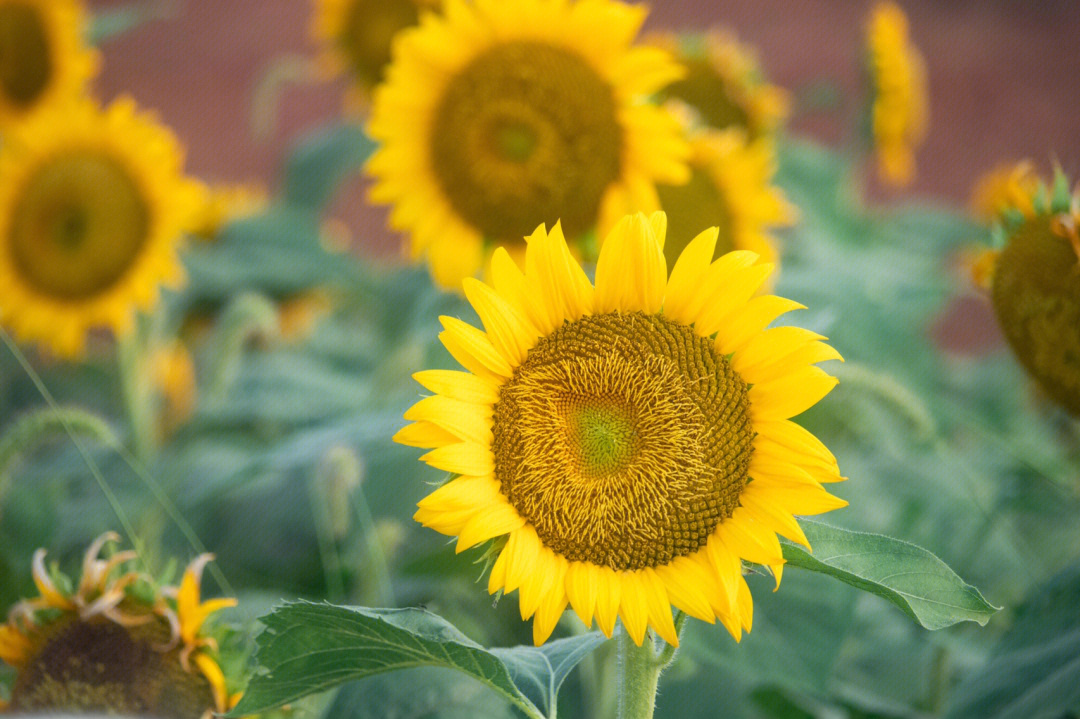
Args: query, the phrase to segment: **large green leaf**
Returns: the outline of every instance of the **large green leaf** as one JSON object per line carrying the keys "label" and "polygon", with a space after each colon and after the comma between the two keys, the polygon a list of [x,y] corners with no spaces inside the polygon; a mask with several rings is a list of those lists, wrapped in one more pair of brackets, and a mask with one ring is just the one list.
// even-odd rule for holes
{"label": "large green leaf", "polygon": [[318,210],[329,201],[341,180],[349,173],[358,171],[376,146],[357,124],[343,123],[323,128],[302,139],[289,158],[285,171],[284,195],[290,202]]}
{"label": "large green leaf", "polygon": [[326,604],[297,603],[284,605],[262,619],[267,628],[257,640],[260,671],[252,680],[233,716],[259,712],[347,682],[387,672],[418,667],[439,667],[463,672],[502,695],[506,700],[530,717],[545,717],[556,705],[556,692],[569,671],[604,639],[595,633],[553,642],[545,648],[520,647],[511,649],[488,650],[469,639],[442,618],[421,609],[375,609],[333,606]]}
{"label": "large green leaf", "polygon": [[942,561],[930,552],[913,544],[881,535],[850,531],[803,519],[803,529],[813,549],[813,555],[800,546],[785,541],[783,554],[789,565],[827,574],[855,587],[887,599],[926,629],[937,630],[962,621],[975,621],[983,626],[997,610],[985,600],[977,589],[967,584]]}
{"label": "large green leaf", "polygon": [[952,719],[979,717],[986,719],[1055,719],[1080,713],[1080,601],[1080,565],[1075,565],[1044,585],[1021,610],[1016,624],[1003,638],[986,665],[972,673],[956,690],[946,715]]}

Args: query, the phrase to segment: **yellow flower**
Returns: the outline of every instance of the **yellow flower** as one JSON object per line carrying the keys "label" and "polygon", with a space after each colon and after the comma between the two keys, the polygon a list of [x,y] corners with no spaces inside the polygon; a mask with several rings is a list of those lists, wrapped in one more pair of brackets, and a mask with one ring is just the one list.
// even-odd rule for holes
{"label": "yellow flower", "polygon": [[24,121],[40,109],[58,101],[67,101],[83,96],[87,82],[96,72],[99,62],[98,53],[83,43],[85,21],[82,3],[77,0],[0,0],[0,131],[6,131],[16,123]]}
{"label": "yellow flower", "polygon": [[[36,551],[33,561],[33,577],[40,596],[15,604],[5,625],[0,626],[0,659],[17,670],[9,707],[16,711],[62,710],[154,715],[179,719],[200,719],[213,711],[226,712],[232,705],[221,669],[211,652],[216,650],[212,639],[202,635],[203,624],[211,613],[236,603],[234,599],[199,600],[199,576],[212,555],[201,555],[186,570],[180,588],[155,588],[144,575],[128,568],[136,553],[121,551],[104,560],[98,557],[105,544],[120,539],[110,531],[94,541],[85,553],[81,578],[73,592],[61,588],[44,566],[45,550]],[[143,591],[133,591],[135,584],[142,584]]]}
{"label": "yellow flower", "polygon": [[1002,211],[1011,207],[1019,209],[1023,214],[1030,216],[1034,212],[1031,201],[1039,183],[1033,164],[1029,159],[1021,162],[1000,164],[980,177],[973,188],[970,205],[977,218],[989,223],[998,219]]}
{"label": "yellow flower", "polygon": [[598,225],[601,236],[625,211],[658,209],[655,182],[685,183],[689,150],[674,117],[644,100],[682,73],[665,51],[632,45],[647,10],[611,0],[475,0],[449,0],[443,17],[428,15],[420,27],[401,33],[386,81],[376,92],[369,133],[383,144],[366,166],[376,181],[370,194],[374,201],[394,204],[390,219],[394,228],[409,231],[412,258],[426,256],[435,280],[444,287],[458,287],[462,278],[478,273],[492,244],[506,243],[512,250],[539,223],[560,221],[574,243]]}
{"label": "yellow flower", "polygon": [[733,250],[749,250],[758,254],[763,262],[776,263],[779,258],[775,240],[769,233],[771,227],[792,225],[797,217],[797,210],[786,201],[782,190],[772,184],[776,168],[775,150],[770,139],[762,138],[748,142],[744,131],[733,129],[721,132],[709,131],[699,132],[692,137],[691,180],[683,185],[659,185],[658,190],[662,208],[669,218],[668,237],[663,249],[668,263],[673,264],[702,225],[716,225],[719,230],[716,252],[721,255]]}
{"label": "yellow flower", "polygon": [[1016,197],[1001,214],[1002,222],[995,230],[1005,244],[988,269],[991,297],[999,324],[1014,353],[1028,372],[1043,389],[1046,396],[1076,416],[1080,416],[1080,189],[1070,192],[1065,176],[1058,170],[1052,190],[1036,180],[1026,193]]}
{"label": "yellow flower", "polygon": [[197,397],[197,382],[195,365],[192,356],[182,342],[176,340],[155,350],[150,358],[150,369],[154,384],[157,388],[164,403],[162,414],[162,430],[165,435],[169,435],[190,418],[195,408]]}
{"label": "yellow flower", "polygon": [[778,583],[784,561],[776,532],[804,545],[807,541],[793,515],[825,512],[847,504],[823,490],[821,483],[842,480],[832,454],[812,435],[790,420],[825,396],[837,381],[813,364],[840,357],[818,334],[791,326],[764,330],[777,316],[802,305],[773,295],[754,296],[773,268],[750,251],[735,251],[712,261],[718,229],[703,231],[687,246],[668,277],[663,250],[667,217],[657,214],[623,217],[601,247],[594,286],[570,254],[558,223],[549,233],[541,226],[528,239],[524,273],[501,248],[492,256],[492,285],[465,279],[465,294],[483,322],[484,332],[452,317],[443,317],[442,343],[468,371],[423,371],[413,376],[432,393],[404,414],[411,422],[394,437],[405,445],[434,448],[420,459],[456,476],[420,502],[416,520],[442,533],[458,536],[458,552],[494,538],[497,552],[488,583],[490,592],[518,590],[522,618],[533,617],[534,642],[543,643],[569,603],[585,624],[595,622],[610,637],[617,615],[638,645],[648,624],[671,645],[677,643],[670,606],[707,622],[717,619],[737,638],[752,625],[752,599],[742,575],[744,560],[771,567]]}
{"label": "yellow flower", "polygon": [[216,240],[224,228],[232,221],[255,214],[265,209],[268,199],[266,188],[256,182],[244,184],[217,184],[206,188],[198,211],[191,222],[190,231],[196,238],[204,240]]}
{"label": "yellow flower", "polygon": [[928,122],[928,98],[924,60],[918,50],[909,40],[907,18],[899,6],[891,2],[879,2],[875,7],[870,20],[867,38],[870,70],[873,86],[873,96],[871,124],[877,154],[879,175],[882,181],[898,186],[909,185],[915,176],[914,151],[924,140]]}
{"label": "yellow flower", "polygon": [[131,329],[135,310],[153,307],[161,285],[178,286],[184,278],[176,247],[199,203],[200,187],[182,175],[182,149],[171,132],[147,115],[138,113],[133,102],[123,97],[102,111],[88,101],[52,106],[6,135],[0,152],[0,288],[0,322],[12,329],[19,340],[43,342],[60,355],[79,356],[89,330],[103,326],[122,336]]}
{"label": "yellow flower", "polygon": [[661,98],[679,100],[693,109],[704,124],[715,129],[742,128],[753,138],[774,133],[783,123],[789,113],[790,97],[786,90],[767,82],[753,48],[740,42],[729,29],[715,28],[704,33],[678,35],[668,32],[653,33],[646,37],[646,42],[671,51],[686,68],[686,76],[664,88]]}
{"label": "yellow flower", "polygon": [[421,12],[426,8],[438,8],[439,0],[313,0],[315,6],[311,26],[311,35],[323,48],[319,59],[323,73],[330,76],[347,73],[352,83],[346,98],[347,106],[353,111],[363,111],[367,105],[371,90],[382,81],[391,58],[393,41],[400,32],[419,23]]}

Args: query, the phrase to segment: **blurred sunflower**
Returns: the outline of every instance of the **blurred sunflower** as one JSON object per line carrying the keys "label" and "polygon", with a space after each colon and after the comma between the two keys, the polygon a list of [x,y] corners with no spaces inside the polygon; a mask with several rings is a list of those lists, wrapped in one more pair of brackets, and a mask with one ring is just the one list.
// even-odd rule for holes
{"label": "blurred sunflower", "polygon": [[777,263],[778,255],[775,240],[768,232],[771,227],[792,225],[798,215],[796,209],[787,202],[782,191],[772,183],[776,168],[775,151],[770,140],[763,138],[748,142],[742,130],[733,129],[721,132],[711,131],[697,132],[691,139],[691,181],[682,185],[659,185],[658,190],[662,208],[670,219],[664,251],[669,265],[675,262],[702,225],[718,226],[719,231],[716,252],[721,255],[733,250],[749,250],[758,254],[763,262]]}
{"label": "blurred sunflower", "polygon": [[1013,177],[1009,193],[1010,203],[1001,214],[1001,222],[994,230],[1002,249],[983,259],[994,309],[1003,332],[1017,358],[1050,398],[1074,415],[1080,416],[1080,188],[1070,191],[1068,179],[1058,169],[1051,189],[1041,182],[1030,183],[1032,176],[1019,167]]}
{"label": "blurred sunflower", "polygon": [[252,182],[235,184],[219,183],[207,187],[198,211],[191,222],[190,231],[195,238],[209,241],[216,240],[224,228],[232,221],[261,212],[268,205],[268,194],[266,188],[260,184]]}
{"label": "blurred sunflower", "polygon": [[0,323],[10,327],[21,341],[41,341],[63,356],[81,355],[88,330],[108,326],[120,337],[131,329],[135,310],[150,308],[157,300],[159,285],[177,286],[184,278],[177,254],[177,244],[199,206],[201,186],[182,175],[183,150],[171,132],[146,114],[138,113],[132,100],[123,98],[102,111],[88,100],[56,105],[6,135],[0,153],[0,285],[5,289],[0,302]]}
{"label": "blurred sunflower", "polygon": [[601,235],[628,209],[658,209],[655,182],[682,183],[688,179],[686,142],[680,137],[678,121],[662,109],[643,100],[683,73],[662,49],[630,46],[646,15],[646,9],[609,0],[522,0],[508,4],[499,0],[451,0],[445,4],[445,17],[427,16],[421,27],[402,33],[386,82],[376,92],[369,133],[382,144],[366,166],[376,181],[370,194],[374,201],[394,204],[390,220],[394,228],[409,231],[412,257],[426,256],[435,280],[445,287],[458,287],[462,278],[478,273],[491,244],[506,243],[513,253],[523,252],[522,240],[538,223],[560,221],[575,246],[598,225]]}
{"label": "blurred sunflower", "polygon": [[647,43],[663,48],[674,54],[686,69],[686,76],[666,86],[660,94],[662,99],[676,99],[692,107],[703,123],[715,129],[742,128],[753,138],[773,133],[781,126],[789,113],[790,97],[786,90],[767,82],[755,52],[750,46],[740,43],[731,31],[717,28],[701,34],[652,33],[646,39]]}
{"label": "blurred sunflower", "polygon": [[81,2],[74,0],[0,0],[0,130],[5,130],[13,124],[25,120],[39,109],[59,100],[69,100],[82,96],[87,82],[96,72],[99,60],[97,52],[83,43],[85,13]]}
{"label": "blurred sunflower", "polygon": [[311,27],[311,36],[325,48],[320,58],[323,69],[331,76],[346,72],[353,83],[346,100],[352,110],[362,110],[367,103],[371,90],[384,79],[385,70],[390,61],[393,41],[400,31],[419,24],[421,11],[426,8],[437,8],[440,0],[313,0],[315,5]]}
{"label": "blurred sunflower", "polygon": [[879,176],[884,182],[898,186],[909,185],[915,176],[914,153],[925,137],[928,121],[928,97],[925,66],[922,56],[909,39],[907,18],[899,6],[891,2],[879,2],[874,8],[868,27],[867,40],[869,69],[873,92],[871,115],[871,130],[877,154]]}
{"label": "blurred sunflower", "polygon": [[618,615],[634,642],[641,644],[647,624],[670,644],[678,644],[670,605],[704,621],[720,620],[736,639],[752,625],[752,599],[742,575],[743,559],[771,567],[778,583],[784,561],[776,533],[807,544],[793,514],[815,514],[846,506],[820,484],[841,480],[834,457],[816,438],[789,419],[818,402],[837,382],[814,364],[840,357],[818,334],[797,328],[764,329],[774,318],[801,305],[772,295],[753,297],[773,268],[748,251],[731,252],[712,262],[718,230],[703,231],[685,249],[668,278],[663,250],[667,217],[659,213],[624,217],[602,244],[594,287],[570,253],[558,223],[549,234],[541,225],[528,239],[524,274],[501,247],[492,258],[493,287],[469,277],[464,291],[487,331],[444,316],[441,341],[467,371],[423,371],[414,378],[435,395],[422,399],[404,415],[413,422],[395,435],[398,443],[434,449],[420,459],[456,476],[420,502],[415,518],[429,528],[458,537],[458,552],[494,538],[497,555],[490,572],[489,592],[518,590],[522,618],[534,617],[533,640],[539,645],[550,635],[568,602],[586,625],[594,620],[609,637]]}
{"label": "blurred sunflower", "polygon": [[172,719],[198,719],[229,710],[236,698],[228,695],[222,670],[214,657],[215,641],[202,633],[206,619],[216,611],[236,604],[235,599],[200,600],[200,576],[211,555],[201,555],[188,566],[179,587],[158,588],[129,566],[136,553],[121,551],[104,560],[98,557],[104,545],[120,538],[110,531],[93,542],[85,553],[81,578],[73,591],[69,579],[49,572],[44,564],[45,550],[39,549],[33,558],[33,578],[41,596],[15,604],[5,625],[0,625],[0,659],[17,670],[9,709],[24,712],[47,710],[145,714]]}

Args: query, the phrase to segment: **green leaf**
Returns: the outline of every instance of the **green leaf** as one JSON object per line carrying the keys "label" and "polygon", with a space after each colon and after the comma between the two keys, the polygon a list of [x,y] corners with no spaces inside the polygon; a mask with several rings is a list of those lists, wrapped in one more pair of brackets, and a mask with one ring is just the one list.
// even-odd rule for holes
{"label": "green leaf", "polygon": [[253,678],[240,703],[229,716],[240,716],[258,712],[359,679],[386,672],[417,667],[442,667],[465,673],[502,695],[506,700],[530,717],[546,716],[537,707],[555,708],[557,691],[569,670],[603,640],[594,634],[562,640],[540,649],[523,647],[490,651],[470,640],[442,618],[421,609],[375,609],[324,604],[297,603],[284,605],[262,619],[267,628],[258,638],[258,661],[263,670]]}
{"label": "green leaf", "polygon": [[965,583],[942,561],[930,552],[913,544],[881,535],[850,531],[803,519],[801,524],[813,550],[813,555],[800,546],[784,541],[784,556],[789,565],[827,574],[859,589],[875,594],[892,602],[923,627],[932,630],[940,629],[962,621],[974,621],[983,626],[998,609],[988,603],[977,589]]}
{"label": "green leaf", "polygon": [[343,123],[320,129],[302,140],[292,153],[285,170],[284,195],[290,202],[317,210],[328,203],[340,182],[351,172],[358,171],[374,149],[374,144],[358,125]]}
{"label": "green leaf", "polygon": [[1002,639],[987,664],[973,672],[956,688],[946,716],[952,719],[975,716],[991,719],[1058,719],[1080,710],[1080,601],[1080,565],[1074,565],[1039,589],[1021,609],[1016,624]]}

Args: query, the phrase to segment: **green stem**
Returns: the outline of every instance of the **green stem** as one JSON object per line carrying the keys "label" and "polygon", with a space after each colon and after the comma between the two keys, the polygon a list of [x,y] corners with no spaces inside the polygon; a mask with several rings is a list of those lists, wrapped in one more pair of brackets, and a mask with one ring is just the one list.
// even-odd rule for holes
{"label": "green stem", "polygon": [[[641,645],[636,645],[624,629],[620,629],[617,640],[617,685],[619,689],[618,719],[652,719],[660,675],[675,657],[676,646],[666,645],[657,653],[651,631],[647,633]],[[681,633],[687,616],[679,611],[675,619],[677,633]]]}
{"label": "green stem", "polygon": [[148,464],[155,450],[155,420],[152,403],[152,390],[148,373],[145,332],[141,328],[137,328],[126,337],[120,339],[118,348],[119,370],[122,396],[130,430],[132,454],[143,464]]}
{"label": "green stem", "polygon": [[352,494],[354,509],[357,517],[358,527],[366,556],[368,569],[371,574],[367,596],[375,601],[377,606],[392,607],[395,603],[390,577],[389,564],[384,548],[376,530],[375,523],[361,485]]}

